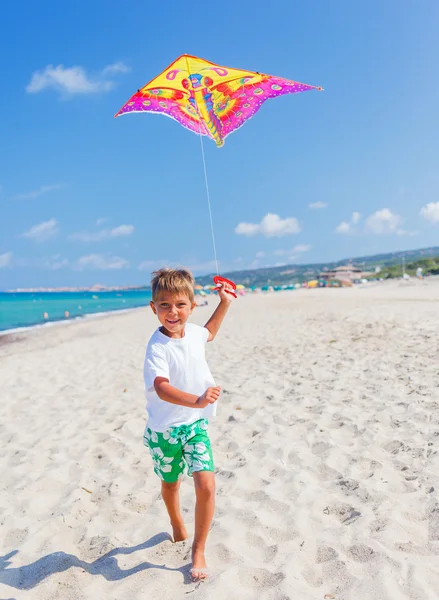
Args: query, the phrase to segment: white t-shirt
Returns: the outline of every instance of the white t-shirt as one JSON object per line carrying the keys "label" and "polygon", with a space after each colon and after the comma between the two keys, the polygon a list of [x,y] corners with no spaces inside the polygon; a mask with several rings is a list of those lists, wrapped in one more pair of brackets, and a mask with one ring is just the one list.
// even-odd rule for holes
{"label": "white t-shirt", "polygon": [[189,323],[185,327],[185,334],[183,338],[171,338],[165,335],[158,329],[153,334],[147,346],[144,367],[144,378],[147,401],[148,421],[147,426],[153,431],[164,432],[171,427],[175,427],[185,424],[190,424],[200,419],[215,416],[216,412],[216,403],[210,404],[204,408],[195,409],[170,403],[161,399],[155,391],[154,384],[156,377],[162,377],[167,378],[172,386],[182,391],[199,396],[203,394],[208,387],[216,386],[207,363],[205,355],[205,345],[208,339],[209,331],[204,327]]}

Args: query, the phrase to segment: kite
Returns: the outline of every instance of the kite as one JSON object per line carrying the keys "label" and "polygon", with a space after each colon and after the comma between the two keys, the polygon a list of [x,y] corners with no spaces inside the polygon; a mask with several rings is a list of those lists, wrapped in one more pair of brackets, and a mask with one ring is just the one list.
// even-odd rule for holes
{"label": "kite", "polygon": [[161,73],[137,91],[114,116],[117,117],[130,113],[150,112],[165,115],[175,120],[183,126],[200,136],[205,179],[217,273],[215,283],[226,283],[236,290],[234,283],[219,276],[206,167],[202,140],[204,135],[216,142],[217,147],[223,146],[225,138],[242,126],[245,122],[256,114],[266,100],[288,94],[293,94],[313,90],[323,90],[321,88],[261,73],[221,66],[194,56],[184,54],[178,58]]}
{"label": "kite", "polygon": [[250,118],[256,114],[266,100],[287,94],[298,93],[320,88],[265,74],[220,66],[193,56],[182,55],[160,74],[136,92],[115,115],[115,118],[128,113],[147,112],[160,113],[172,118],[186,128],[202,136],[206,136],[215,141],[218,147],[223,146],[226,137],[240,127]]}

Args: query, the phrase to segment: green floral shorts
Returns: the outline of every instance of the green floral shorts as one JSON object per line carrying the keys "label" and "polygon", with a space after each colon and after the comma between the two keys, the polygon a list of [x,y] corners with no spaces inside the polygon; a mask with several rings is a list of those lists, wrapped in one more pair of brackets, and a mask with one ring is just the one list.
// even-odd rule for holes
{"label": "green floral shorts", "polygon": [[214,465],[211,446],[208,431],[208,419],[201,419],[189,425],[183,425],[169,429],[163,433],[146,428],[144,434],[144,444],[149,447],[154,464],[154,471],[165,482],[175,482],[187,471],[190,477],[193,472],[204,471],[214,471]]}

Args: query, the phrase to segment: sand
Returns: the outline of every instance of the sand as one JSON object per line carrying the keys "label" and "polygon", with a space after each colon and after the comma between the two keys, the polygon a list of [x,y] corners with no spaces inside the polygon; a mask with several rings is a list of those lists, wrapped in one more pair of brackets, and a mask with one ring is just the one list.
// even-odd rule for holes
{"label": "sand", "polygon": [[[299,600],[400,600],[432,600],[439,597],[439,360],[439,282],[431,281],[381,284],[352,289],[312,290],[248,296],[235,302],[216,341],[207,348],[213,374],[223,389],[216,419],[210,426],[217,471],[217,510],[208,542],[209,582],[194,584],[189,578],[190,542],[172,544],[158,481],[142,439],[145,417],[142,369],[145,343],[157,324],[148,309],[27,332],[10,343],[0,344],[0,467],[0,598],[20,600],[156,599]],[[182,485],[182,504],[189,531],[193,533],[193,487],[188,477]],[[216,302],[211,298],[210,306],[197,309],[192,320],[203,325]]]}

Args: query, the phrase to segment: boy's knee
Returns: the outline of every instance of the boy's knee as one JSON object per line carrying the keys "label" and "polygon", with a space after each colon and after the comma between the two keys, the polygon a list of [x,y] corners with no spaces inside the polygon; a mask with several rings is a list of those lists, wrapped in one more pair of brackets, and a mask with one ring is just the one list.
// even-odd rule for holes
{"label": "boy's knee", "polygon": [[195,472],[194,475],[193,473],[196,490],[205,495],[213,495],[215,492],[215,480],[212,473],[209,472],[209,475],[207,475],[207,472],[200,472],[198,476]]}
{"label": "boy's knee", "polygon": [[175,491],[179,488],[180,482],[178,479],[177,481],[173,482],[168,482],[162,481],[162,490],[169,491]]}

